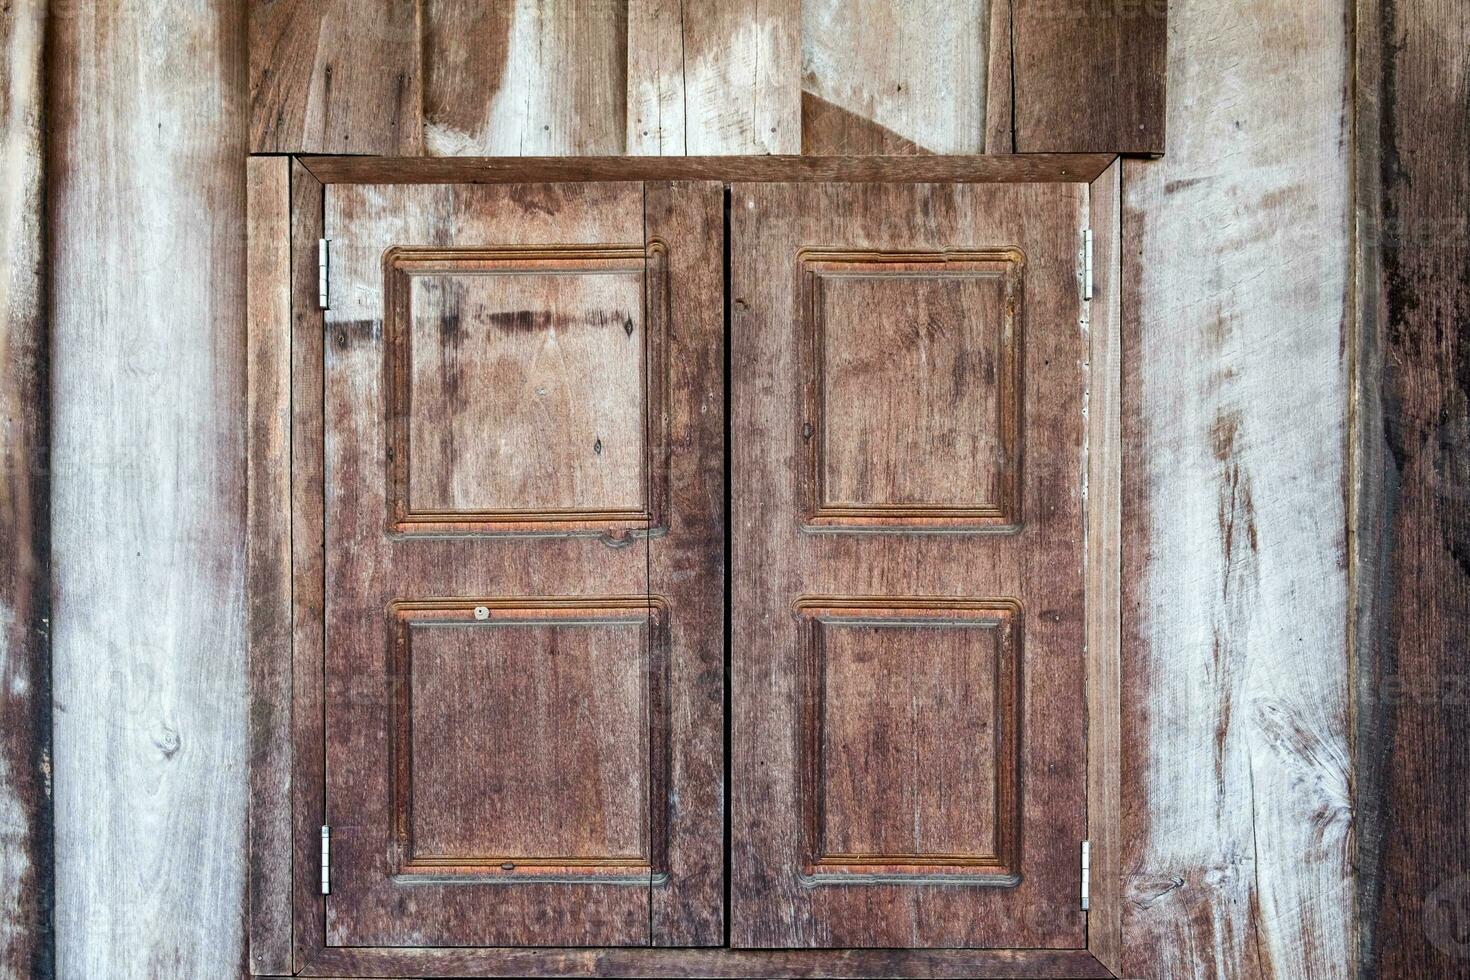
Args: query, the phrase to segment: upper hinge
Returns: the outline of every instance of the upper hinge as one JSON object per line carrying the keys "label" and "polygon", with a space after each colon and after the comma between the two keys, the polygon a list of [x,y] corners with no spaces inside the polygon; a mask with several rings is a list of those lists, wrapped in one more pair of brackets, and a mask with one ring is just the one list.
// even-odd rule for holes
{"label": "upper hinge", "polygon": [[1085,840],[1081,842],[1081,909],[1085,911],[1089,909],[1090,863],[1090,842]]}
{"label": "upper hinge", "polygon": [[319,307],[324,310],[329,308],[328,273],[328,241],[325,237],[319,240],[318,263]]}
{"label": "upper hinge", "polygon": [[321,828],[321,878],[320,887],[322,896],[330,893],[330,827],[324,824]]}
{"label": "upper hinge", "polygon": [[1081,270],[1082,282],[1082,296],[1085,301],[1090,301],[1093,297],[1094,287],[1093,264],[1093,234],[1091,228],[1082,230]]}

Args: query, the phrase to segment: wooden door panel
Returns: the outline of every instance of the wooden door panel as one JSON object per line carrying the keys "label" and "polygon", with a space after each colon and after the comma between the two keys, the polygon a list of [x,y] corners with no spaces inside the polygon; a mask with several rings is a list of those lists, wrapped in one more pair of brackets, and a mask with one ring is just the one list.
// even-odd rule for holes
{"label": "wooden door panel", "polygon": [[737,531],[732,582],[732,941],[744,947],[1082,947],[1086,918],[1078,906],[1078,850],[1085,831],[1083,518],[1085,351],[1076,263],[1086,192],[1066,185],[749,184],[731,188],[732,516]]}
{"label": "wooden door panel", "polygon": [[803,376],[808,379],[808,489],[807,524],[816,527],[873,527],[964,526],[979,521],[997,527],[1018,523],[1019,448],[1016,444],[1020,283],[1023,258],[1018,251],[881,253],[808,250],[802,255],[803,323]]}
{"label": "wooden door panel", "polygon": [[[721,586],[720,564],[700,564],[675,585],[650,572],[702,541],[664,508],[672,445],[720,459],[719,438],[682,406],[699,393],[673,390],[665,349],[679,320],[678,355],[698,363],[719,357],[719,248],[700,228],[719,216],[718,196],[701,185],[331,185],[325,197],[333,295],[325,317],[326,703],[326,817],[332,833],[332,883],[325,910],[328,946],[631,945],[716,942],[722,927],[719,818],[720,770],[680,762],[680,741],[704,750],[721,732],[721,676],[705,666],[720,640],[706,611]],[[694,521],[723,522],[694,497]],[[676,713],[671,706],[693,702],[713,710]],[[653,212],[667,237],[649,235]]]}
{"label": "wooden door panel", "polygon": [[663,686],[662,671],[650,663],[650,653],[663,651],[662,639],[650,636],[650,606],[643,596],[614,601],[483,600],[483,604],[398,603],[394,687],[403,691],[390,757],[397,767],[395,821],[400,844],[399,872],[474,874],[517,871],[650,873],[649,803],[655,780],[649,761],[650,722]]}
{"label": "wooden door panel", "polygon": [[399,335],[402,407],[389,412],[405,419],[406,466],[400,520],[506,520],[533,515],[613,514],[645,520],[643,329],[644,251],[640,248],[543,250],[539,255],[395,249],[388,259],[388,274],[402,291],[405,317]]}
{"label": "wooden door panel", "polygon": [[1015,789],[1017,736],[1016,692],[1022,612],[1014,602],[947,603],[939,600],[858,604],[811,598],[800,603],[803,683],[803,800],[808,810],[806,879],[840,881],[842,875],[878,876],[901,881],[944,875],[1014,884],[1019,831]]}

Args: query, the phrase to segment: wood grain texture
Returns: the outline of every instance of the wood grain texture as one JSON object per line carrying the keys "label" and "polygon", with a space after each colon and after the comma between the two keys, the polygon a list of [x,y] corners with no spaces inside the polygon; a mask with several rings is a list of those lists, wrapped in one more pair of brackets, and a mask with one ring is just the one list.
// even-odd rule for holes
{"label": "wood grain texture", "polygon": [[663,406],[667,435],[669,503],[664,510],[665,533],[649,539],[648,591],[667,603],[669,659],[667,710],[668,767],[678,792],[666,806],[667,880],[655,884],[652,896],[652,943],[661,946],[710,946],[724,941],[725,809],[728,792],[724,784],[725,618],[725,463],[724,194],[719,184],[706,182],[650,182],[645,185],[644,221],[648,240],[667,242],[668,279],[679,287],[668,292],[667,384]]}
{"label": "wood grain texture", "polygon": [[321,977],[485,977],[748,978],[754,980],[778,977],[862,979],[874,977],[937,980],[1028,978],[1074,980],[1112,976],[1092,955],[1082,950],[825,950],[641,949],[574,950],[560,949],[357,949],[326,950],[321,960],[301,975]]}
{"label": "wood grain texture", "polygon": [[238,5],[164,3],[70,6],[50,30],[48,177],[53,326],[53,551],[58,974],[65,977],[235,976],[245,963],[247,751],[244,533],[245,168],[246,138],[244,11]]}
{"label": "wood grain texture", "polygon": [[1012,154],[972,156],[873,156],[857,157],[774,155],[770,156],[521,158],[444,158],[316,156],[303,157],[304,164],[324,183],[458,183],[553,182],[599,180],[707,180],[726,181],[1011,182],[1091,182],[1114,160],[1110,154]]}
{"label": "wood grain texture", "polygon": [[423,96],[420,72],[419,3],[402,0],[249,0],[249,39],[250,151],[258,153],[420,153],[423,145]]}
{"label": "wood grain texture", "polygon": [[283,157],[254,157],[247,161],[246,513],[247,635],[251,700],[249,754],[250,790],[249,948],[251,969],[259,973],[291,972],[290,889],[291,867],[290,790],[291,594],[292,585],[290,411],[291,308],[290,161]]}
{"label": "wood grain texture", "polygon": [[638,155],[679,155],[685,152],[684,24],[683,20],[684,0],[628,0],[627,26],[626,153]]}
{"label": "wood grain texture", "polygon": [[[523,186],[332,186],[327,190],[326,235],[334,244],[325,367],[326,629],[327,823],[333,826],[334,885],[326,903],[328,945],[647,945],[650,934],[650,866],[629,870],[616,881],[541,881],[532,870],[495,868],[483,881],[400,882],[394,869],[404,858],[396,798],[412,791],[414,772],[432,764],[420,756],[401,757],[405,738],[402,705],[424,695],[411,684],[412,654],[390,635],[388,610],[397,602],[441,599],[469,611],[480,605],[494,623],[506,616],[498,601],[543,605],[541,597],[572,597],[591,605],[648,593],[647,516],[638,529],[585,533],[400,536],[387,521],[388,427],[409,408],[393,391],[385,363],[410,363],[424,352],[404,347],[403,314],[388,297],[384,255],[390,247],[435,247],[449,252],[489,246],[639,246],[644,240],[643,192],[639,183]],[[548,365],[540,386],[549,391],[575,382],[548,311],[532,309],[526,317],[445,320],[439,328],[464,331],[467,353],[479,348],[467,338],[530,330]],[[615,356],[651,365],[667,324],[653,317],[630,339],[621,321],[595,308],[561,311],[570,318],[591,317],[625,345]],[[620,773],[624,748],[603,750],[586,752],[585,766]],[[639,438],[655,462],[662,452],[655,432],[611,433],[608,439]],[[577,819],[596,822],[622,803],[581,795],[593,808]],[[569,447],[559,467],[599,458],[596,444]],[[454,758],[445,765],[495,767],[493,758]],[[485,703],[500,725],[515,702]],[[484,679],[462,674],[449,681],[477,688]],[[560,793],[541,805],[570,806],[573,798]],[[649,408],[635,389],[639,416]],[[399,914],[403,902],[411,902],[414,915]],[[600,731],[606,740],[626,733]],[[650,659],[661,653],[650,641]]]}
{"label": "wood grain texture", "polygon": [[296,869],[317,869],[320,863],[320,827],[326,823],[324,733],[325,670],[325,593],[324,314],[319,305],[318,256],[315,245],[324,235],[325,188],[295,159],[291,175],[291,482],[292,546],[291,801],[293,873],[291,883],[293,966],[299,971],[322,940],[324,927],[323,900],[319,893],[319,873],[296,873]]}
{"label": "wood grain texture", "polygon": [[422,12],[424,148],[428,155],[577,155],[622,152],[626,145],[630,1],[623,0],[424,0]]}
{"label": "wood grain texture", "polygon": [[1360,977],[1463,976],[1470,974],[1470,834],[1463,804],[1470,792],[1470,725],[1467,721],[1466,637],[1470,637],[1470,283],[1466,219],[1470,188],[1463,162],[1470,150],[1465,49],[1470,37],[1463,6],[1445,2],[1410,4],[1374,0],[1357,4],[1358,295],[1356,512],[1354,541],[1357,711],[1356,763]]}
{"label": "wood grain texture", "polygon": [[1122,347],[1121,228],[1121,159],[1089,186],[1089,221],[1094,243],[1094,294],[1088,306],[1088,400],[1086,601],[1087,607],[1088,837],[1090,844],[1090,906],[1088,914],[1088,948],[1108,968],[1121,975],[1121,918],[1120,677],[1122,500],[1121,373],[1125,353]]}
{"label": "wood grain texture", "polygon": [[987,154],[1015,153],[1013,50],[1012,38],[1013,0],[990,0],[989,42],[987,64],[986,101],[984,111],[984,146]]}
{"label": "wood grain texture", "polygon": [[[1077,900],[1079,846],[1084,834],[1082,404],[1085,386],[1076,266],[1086,189],[1061,185],[736,184],[731,188],[732,524],[736,546],[732,571],[732,944],[757,947],[894,946],[1081,947],[1086,927]],[[1022,417],[1024,522],[1000,533],[969,516],[970,525],[922,535],[929,517],[906,505],[894,508],[907,527],[849,526],[813,534],[801,528],[800,472],[823,419],[809,408],[833,396],[819,364],[801,359],[816,315],[803,284],[804,247],[814,243],[867,257],[873,276],[896,254],[951,254],[1010,248],[1025,256],[1025,290],[1005,298],[1018,323],[993,313],[988,329],[1025,337]],[[936,855],[916,861],[875,861],[874,880],[835,882],[812,868],[811,798],[842,788],[819,786],[819,751],[834,746],[813,722],[824,711],[846,710],[868,720],[869,758],[878,760],[893,711],[880,700],[824,708],[821,650],[800,621],[826,608],[831,622],[917,622],[931,629],[955,629],[988,610],[1010,609],[1024,694],[1009,698],[995,668],[995,710],[985,722],[1000,751],[1019,724],[1019,802],[995,794],[996,827],[1019,818],[1025,848],[1018,865],[957,869]],[[880,364],[900,346],[939,350],[964,326],[953,307],[933,308],[896,335],[851,333],[849,356]],[[890,452],[898,420],[873,411],[869,455]],[[975,767],[939,732],[926,755],[939,766]],[[980,356],[962,365],[956,376],[977,387],[1005,370]],[[912,368],[887,386],[940,395]],[[964,453],[939,441],[925,451],[959,469]],[[933,271],[890,277],[887,285],[949,274],[937,262]],[[994,406],[970,423],[981,428],[1002,424]],[[896,398],[866,378],[871,400]],[[878,806],[904,806],[890,785]],[[949,405],[930,401],[914,410],[945,413]]]}
{"label": "wood grain texture", "polygon": [[43,50],[48,4],[32,0],[0,8],[0,229],[0,624],[0,870],[0,900],[8,911],[0,923],[0,975],[54,977],[51,758],[52,743],[49,454],[50,442],[49,340],[47,318],[43,171],[45,102]]}
{"label": "wood grain texture", "polygon": [[686,152],[693,155],[801,153],[800,0],[684,0],[684,73],[686,125]]}
{"label": "wood grain texture", "polygon": [[1346,513],[1348,378],[1345,298],[1347,294],[1348,162],[1342,128],[1348,64],[1342,11],[1263,1],[1251,6],[1176,6],[1171,17],[1169,154],[1160,162],[1124,160],[1124,360],[1123,581],[1123,958],[1124,975],[1143,977],[1348,977],[1353,971],[1348,724]]}
{"label": "wood grain texture", "polygon": [[888,0],[802,0],[801,11],[802,152],[811,154],[984,153],[991,15],[989,1],[959,4],[944,0],[897,3]]}
{"label": "wood grain texture", "polygon": [[[1167,0],[1012,0],[1015,151],[1020,152],[1064,151],[1157,154],[1164,150],[1166,76]],[[1231,4],[1218,11],[1223,16],[1261,16],[1260,4]]]}

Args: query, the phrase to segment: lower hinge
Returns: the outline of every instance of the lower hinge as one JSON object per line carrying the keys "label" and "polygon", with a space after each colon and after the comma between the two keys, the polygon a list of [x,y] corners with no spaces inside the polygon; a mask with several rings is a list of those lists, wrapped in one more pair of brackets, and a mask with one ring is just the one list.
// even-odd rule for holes
{"label": "lower hinge", "polygon": [[324,824],[321,828],[321,894],[326,895],[330,893],[330,827]]}
{"label": "lower hinge", "polygon": [[1081,842],[1081,909],[1085,911],[1089,909],[1090,861],[1090,842],[1085,840]]}

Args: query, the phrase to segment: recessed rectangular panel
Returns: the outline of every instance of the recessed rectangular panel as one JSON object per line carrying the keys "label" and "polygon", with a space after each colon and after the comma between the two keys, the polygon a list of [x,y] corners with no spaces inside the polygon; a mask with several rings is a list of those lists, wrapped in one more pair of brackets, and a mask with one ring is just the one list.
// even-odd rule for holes
{"label": "recessed rectangular panel", "polygon": [[437,250],[394,248],[385,259],[389,308],[385,325],[393,375],[390,421],[391,519],[399,531],[612,529],[646,524],[651,514],[649,420],[655,416],[663,385],[649,385],[650,328],[662,319],[646,315],[646,276],[652,276],[655,301],[662,296],[663,250],[660,244],[651,262],[642,246]]}
{"label": "recessed rectangular panel", "polygon": [[797,606],[803,621],[803,769],[809,859],[805,874],[818,881],[856,874],[903,879],[952,877],[1004,886],[1018,882],[1017,689],[1022,628],[1020,606],[1011,600],[911,599],[808,599]]}
{"label": "recessed rectangular panel", "polygon": [[403,874],[527,877],[539,875],[629,876],[645,882],[654,863],[655,825],[649,802],[661,791],[663,747],[651,744],[666,728],[657,722],[662,696],[661,610],[647,598],[633,597],[601,600],[448,600],[394,605],[396,728],[391,756],[395,771],[395,835],[390,862]]}
{"label": "recessed rectangular panel", "polygon": [[807,250],[801,254],[805,339],[803,357],[808,403],[801,437],[807,446],[805,523],[816,529],[897,530],[920,528],[1012,530],[1020,525],[1021,252],[1011,248],[969,252],[850,252]]}

